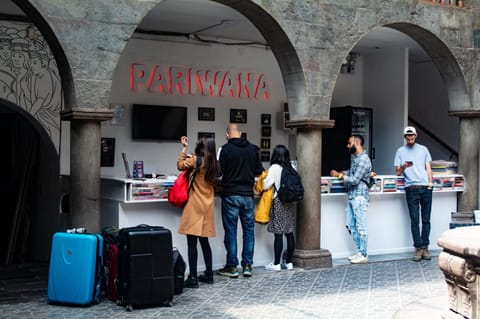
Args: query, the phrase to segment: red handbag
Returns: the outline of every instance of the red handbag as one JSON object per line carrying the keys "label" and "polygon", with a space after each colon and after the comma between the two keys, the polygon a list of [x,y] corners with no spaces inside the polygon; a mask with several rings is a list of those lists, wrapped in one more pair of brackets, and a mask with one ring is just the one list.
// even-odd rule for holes
{"label": "red handbag", "polygon": [[197,156],[196,168],[193,172],[189,182],[189,177],[191,170],[186,170],[182,171],[175,181],[173,185],[170,189],[168,195],[168,202],[174,206],[177,207],[183,208],[187,203],[190,190],[193,186],[193,180],[194,180],[198,170],[201,166],[202,158],[199,156]]}
{"label": "red handbag", "polygon": [[169,191],[168,196],[168,202],[174,206],[177,207],[183,208],[186,204],[188,200],[189,185],[188,176],[189,170],[183,170],[177,178]]}

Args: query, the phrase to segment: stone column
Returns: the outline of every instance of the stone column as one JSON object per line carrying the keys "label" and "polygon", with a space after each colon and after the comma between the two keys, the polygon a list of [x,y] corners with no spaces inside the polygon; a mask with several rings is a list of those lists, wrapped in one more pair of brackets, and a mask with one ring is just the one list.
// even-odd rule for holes
{"label": "stone column", "polygon": [[459,168],[458,173],[465,175],[465,188],[464,192],[459,194],[459,198],[457,206],[457,211],[470,211],[478,209],[479,173],[479,150],[480,144],[479,140],[480,132],[480,110],[476,111],[469,111],[451,112],[450,114],[459,117],[459,128],[460,132],[459,137]]}
{"label": "stone column", "polygon": [[322,128],[332,128],[334,121],[316,121],[309,120],[305,121],[289,121],[285,126],[297,128],[297,153],[298,169],[305,191],[303,200],[298,204],[297,211],[297,226],[296,247],[293,258],[293,263],[297,266],[307,269],[332,267],[332,261],[331,254],[327,249],[322,249],[320,244],[321,216],[321,172]]}
{"label": "stone column", "polygon": [[62,120],[71,120],[70,143],[70,192],[70,219],[67,226],[71,228],[85,227],[87,231],[92,233],[100,231],[100,154],[101,132],[101,121],[110,119],[113,115],[113,111],[105,109],[73,109],[62,113]]}
{"label": "stone column", "polygon": [[472,319],[480,319],[480,300],[479,296],[480,288],[480,226],[472,226],[470,227],[460,227],[444,232],[438,240],[438,245],[444,249],[439,256],[438,260],[439,266],[444,275],[448,291],[448,310],[441,315],[443,319],[465,318]]}

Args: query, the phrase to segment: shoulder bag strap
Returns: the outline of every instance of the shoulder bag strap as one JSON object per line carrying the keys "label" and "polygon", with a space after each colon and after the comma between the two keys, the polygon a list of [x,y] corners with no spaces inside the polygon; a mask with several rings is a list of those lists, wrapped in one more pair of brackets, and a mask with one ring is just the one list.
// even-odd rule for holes
{"label": "shoulder bag strap", "polygon": [[201,156],[197,156],[196,163],[196,167],[193,172],[190,178],[189,188],[188,191],[189,193],[193,188],[193,183],[197,173],[200,168],[202,162],[202,158]]}

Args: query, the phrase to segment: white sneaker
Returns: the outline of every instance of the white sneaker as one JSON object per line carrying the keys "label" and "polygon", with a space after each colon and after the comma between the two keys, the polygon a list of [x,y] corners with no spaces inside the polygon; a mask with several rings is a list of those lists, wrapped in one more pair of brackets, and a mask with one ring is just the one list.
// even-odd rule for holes
{"label": "white sneaker", "polygon": [[265,266],[265,270],[270,271],[280,271],[281,269],[281,265],[279,264],[275,265],[272,263],[274,262],[270,263],[266,265]]}
{"label": "white sneaker", "polygon": [[354,254],[348,257],[349,262],[350,261],[358,257],[358,256],[362,256],[361,253],[357,253],[355,254]]}
{"label": "white sneaker", "polygon": [[287,263],[285,266],[287,270],[293,270],[293,263]]}
{"label": "white sneaker", "polygon": [[349,261],[353,264],[359,264],[368,263],[368,256],[358,255]]}

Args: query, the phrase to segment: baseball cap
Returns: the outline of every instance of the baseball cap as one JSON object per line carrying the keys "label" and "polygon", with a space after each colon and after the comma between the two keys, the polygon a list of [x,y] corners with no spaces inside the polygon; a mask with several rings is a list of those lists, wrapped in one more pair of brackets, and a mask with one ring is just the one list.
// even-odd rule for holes
{"label": "baseball cap", "polygon": [[415,128],[411,126],[408,126],[404,128],[404,135],[411,134],[417,135],[416,129]]}

